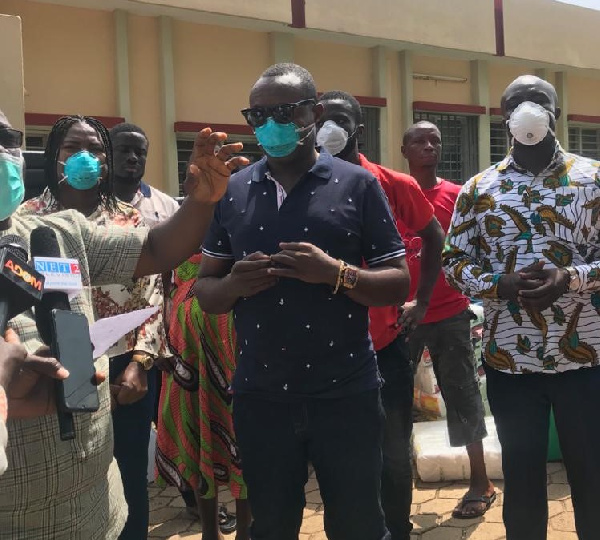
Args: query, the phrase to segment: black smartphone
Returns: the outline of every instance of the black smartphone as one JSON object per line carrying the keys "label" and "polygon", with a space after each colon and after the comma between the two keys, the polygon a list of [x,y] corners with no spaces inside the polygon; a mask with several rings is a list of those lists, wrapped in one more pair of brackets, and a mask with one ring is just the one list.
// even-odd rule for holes
{"label": "black smartphone", "polygon": [[53,332],[52,353],[70,373],[69,378],[57,382],[57,404],[60,411],[67,412],[96,412],[99,407],[99,399],[97,386],[95,382],[95,370],[93,358],[93,352],[87,318],[83,315],[69,311],[54,309],[52,313]]}

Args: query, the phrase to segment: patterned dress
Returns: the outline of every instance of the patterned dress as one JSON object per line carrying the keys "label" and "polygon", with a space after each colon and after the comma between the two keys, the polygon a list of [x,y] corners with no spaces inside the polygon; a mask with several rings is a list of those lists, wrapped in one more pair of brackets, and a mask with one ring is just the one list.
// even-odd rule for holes
{"label": "patterned dress", "polygon": [[215,498],[217,485],[228,485],[235,499],[245,499],[248,495],[242,478],[239,451],[233,434],[232,405],[230,384],[236,365],[235,354],[236,346],[232,315],[209,315],[202,312],[192,290],[195,283],[201,257],[200,253],[180,266],[175,273],[175,288],[171,294],[172,306],[170,313],[168,334],[171,347],[175,354],[176,368],[173,375],[164,373],[160,399],[156,461],[158,483],[174,485],[182,491],[197,490],[203,498]]}

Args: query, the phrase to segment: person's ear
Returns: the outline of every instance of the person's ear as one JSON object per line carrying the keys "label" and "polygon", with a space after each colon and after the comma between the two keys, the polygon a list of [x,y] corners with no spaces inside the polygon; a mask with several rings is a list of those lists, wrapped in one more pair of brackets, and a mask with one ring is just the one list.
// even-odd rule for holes
{"label": "person's ear", "polygon": [[555,110],[555,120],[558,120],[560,118],[562,111],[560,107],[556,107]]}
{"label": "person's ear", "polygon": [[314,122],[318,123],[324,112],[324,107],[322,103],[316,103],[313,108],[313,112]]}
{"label": "person's ear", "polygon": [[365,128],[364,124],[359,124],[356,129],[356,132],[358,136],[362,136],[364,132]]}

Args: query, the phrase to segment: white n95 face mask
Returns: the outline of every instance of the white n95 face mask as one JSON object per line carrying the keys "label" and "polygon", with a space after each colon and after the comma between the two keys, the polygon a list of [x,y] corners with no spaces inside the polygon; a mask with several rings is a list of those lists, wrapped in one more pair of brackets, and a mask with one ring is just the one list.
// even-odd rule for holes
{"label": "white n95 face mask", "polygon": [[316,142],[317,146],[323,148],[332,155],[337,155],[345,148],[349,138],[349,136],[345,129],[344,129],[331,120],[327,120],[317,132]]}
{"label": "white n95 face mask", "polygon": [[518,142],[524,145],[531,146],[539,144],[551,130],[550,125],[550,112],[540,105],[529,101],[525,101],[518,106],[512,113],[509,119],[508,124],[511,133]]}

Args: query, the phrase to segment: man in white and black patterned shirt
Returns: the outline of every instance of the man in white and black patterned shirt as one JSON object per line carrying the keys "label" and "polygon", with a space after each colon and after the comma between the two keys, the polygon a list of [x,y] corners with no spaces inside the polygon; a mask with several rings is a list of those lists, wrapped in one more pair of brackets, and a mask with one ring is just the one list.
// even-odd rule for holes
{"label": "man in white and black patterned shirt", "polygon": [[456,204],[444,258],[447,280],[467,295],[484,299],[486,322],[484,340],[488,396],[502,448],[505,485],[503,514],[508,540],[546,540],[547,523],[546,463],[550,412],[553,408],[572,494],[577,532],[581,540],[597,540],[597,487],[600,483],[600,435],[597,412],[600,405],[600,371],[598,356],[600,349],[600,184],[599,163],[564,151],[554,136],[555,120],[560,116],[556,91],[550,83],[533,76],[521,76],[508,86],[502,98],[502,110],[514,142],[507,158],[471,179],[463,188]]}

